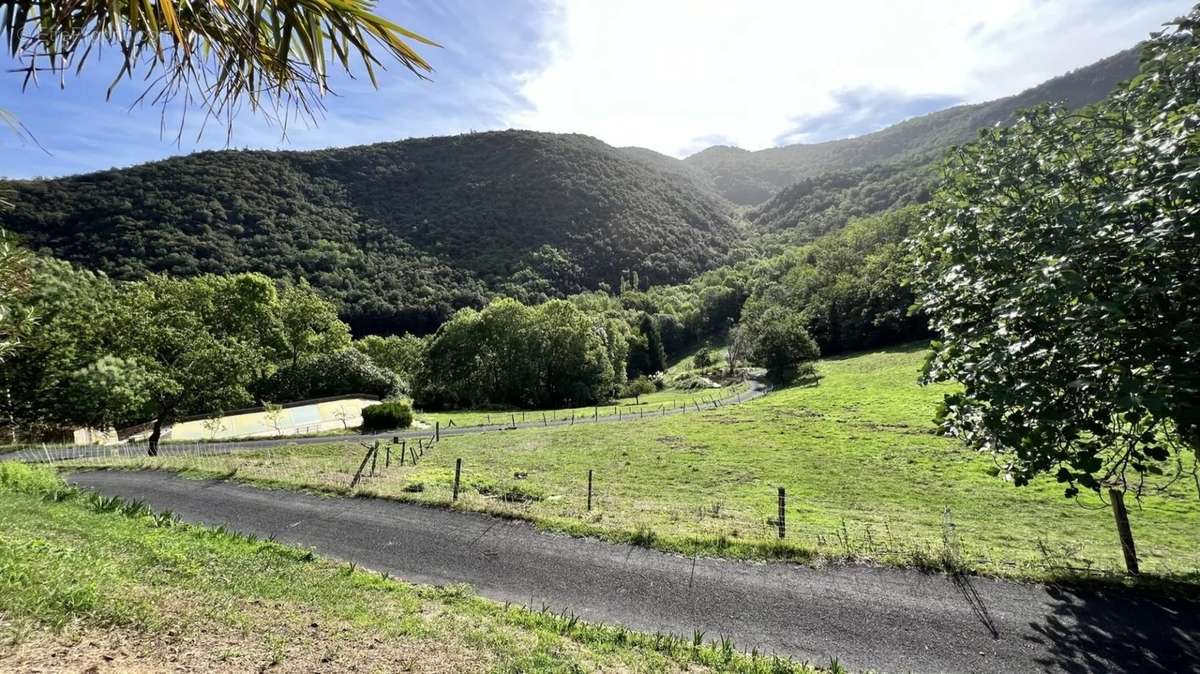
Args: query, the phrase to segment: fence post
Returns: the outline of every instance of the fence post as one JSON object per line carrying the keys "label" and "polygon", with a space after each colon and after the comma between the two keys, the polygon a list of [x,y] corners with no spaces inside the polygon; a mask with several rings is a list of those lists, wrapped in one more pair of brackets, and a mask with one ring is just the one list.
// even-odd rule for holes
{"label": "fence post", "polygon": [[453,486],[453,501],[457,501],[459,490],[462,459],[457,457]]}
{"label": "fence post", "polygon": [[591,512],[592,508],[592,494],[593,474],[593,470],[589,468],[588,472],[587,493],[587,511]]}
{"label": "fence post", "polygon": [[371,467],[371,474],[372,478],[375,475],[378,450],[380,443],[377,439],[373,444]]}
{"label": "fence post", "polygon": [[440,421],[435,421],[435,441],[440,441]]}
{"label": "fence post", "polygon": [[779,539],[784,539],[786,531],[786,500],[785,487],[778,487],[778,518],[777,523]]}
{"label": "fence post", "polygon": [[[386,450],[385,461],[385,469],[390,467],[392,447],[391,445],[388,445]],[[401,465],[403,465],[403,459],[401,456]]]}
{"label": "fence post", "polygon": [[367,463],[373,455],[376,448],[359,443],[368,450],[363,459],[350,484],[350,489],[353,489],[357,485],[360,480]]}
{"label": "fence post", "polygon": [[570,424],[573,425],[574,425],[575,421],[575,413],[576,412],[572,411],[571,421]]}
{"label": "fence post", "polygon": [[514,413],[510,413],[510,417],[512,428],[516,428],[517,423],[516,425],[515,415]]}
{"label": "fence post", "polygon": [[598,406],[594,406],[594,412],[593,419],[594,421],[598,421]]}
{"label": "fence post", "polygon": [[542,413],[543,424],[545,427],[547,424],[548,426],[546,417],[545,412]]}

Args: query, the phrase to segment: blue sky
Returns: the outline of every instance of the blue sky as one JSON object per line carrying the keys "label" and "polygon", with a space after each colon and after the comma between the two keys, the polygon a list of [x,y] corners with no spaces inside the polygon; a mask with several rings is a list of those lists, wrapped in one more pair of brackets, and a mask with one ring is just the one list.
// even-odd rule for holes
{"label": "blue sky", "polygon": [[[379,91],[364,79],[336,78],[319,125],[292,124],[287,135],[249,114],[239,116],[230,147],[310,149],[491,129],[516,128],[587,133],[615,145],[640,145],[680,157],[720,142],[750,149],[858,135],[931,110],[1008,95],[1128,47],[1192,4],[1181,0],[842,0],[835,2],[676,0],[382,0],[378,12],[444,45],[422,51],[436,69],[431,81],[418,81],[399,65],[382,74]],[[223,125],[212,127],[197,141],[197,114],[189,112],[181,143],[175,143],[181,109],[161,109],[129,106],[140,92],[137,81],[124,81],[108,103],[104,94],[117,60],[103,57],[78,77],[67,75],[64,89],[52,77],[22,93],[20,73],[0,72],[0,107],[16,115],[46,150],[0,127],[0,176],[17,178],[71,174],[133,164],[188,152],[227,146]],[[6,72],[17,65],[0,57]]]}

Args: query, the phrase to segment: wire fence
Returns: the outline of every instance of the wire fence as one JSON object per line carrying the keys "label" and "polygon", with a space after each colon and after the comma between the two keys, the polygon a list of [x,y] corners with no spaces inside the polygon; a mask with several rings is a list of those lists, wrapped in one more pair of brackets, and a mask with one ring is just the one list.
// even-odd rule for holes
{"label": "wire fence", "polygon": [[621,484],[620,478],[581,470],[579,475],[529,475],[500,464],[457,458],[432,435],[416,438],[393,437],[330,448],[265,447],[248,453],[231,453],[219,443],[176,443],[161,446],[158,457],[147,457],[145,444],[115,446],[109,454],[54,462],[69,469],[107,468],[188,471],[198,475],[444,506],[536,522],[554,529],[682,552],[803,560],[814,557],[866,561],[888,561],[942,571],[983,570],[994,572],[1042,571],[1049,574],[1110,575],[1120,570],[1114,564],[1094,562],[1069,543],[1032,540],[1011,543],[1011,554],[999,557],[994,546],[977,545],[948,508],[928,513],[921,527],[884,517],[838,517],[789,496],[785,488],[762,486],[762,496],[751,505],[725,497],[720,491],[683,502],[664,494],[636,493],[642,486]]}

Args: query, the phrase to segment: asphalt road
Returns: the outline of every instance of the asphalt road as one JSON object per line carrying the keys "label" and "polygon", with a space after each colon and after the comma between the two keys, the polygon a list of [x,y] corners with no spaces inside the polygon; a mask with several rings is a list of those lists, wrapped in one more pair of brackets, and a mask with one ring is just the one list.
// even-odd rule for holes
{"label": "asphalt road", "polygon": [[835,658],[850,668],[898,672],[1200,672],[1200,602],[1146,597],[1128,591],[1084,592],[976,578],[857,566],[808,567],[781,563],[759,564],[677,556],[639,548],[541,533],[524,523],[481,515],[366,498],[334,498],[287,491],[270,491],[230,482],[184,480],[165,473],[102,471],[73,474],[70,479],[79,486],[147,503],[156,510],[169,509],[188,521],[217,525],[313,549],[323,556],[348,561],[419,584],[469,583],[487,598],[572,612],[586,619],[690,637],[696,629],[704,631],[706,640],[730,637],[739,649],[784,655],[822,665]]}
{"label": "asphalt road", "polygon": [[[292,437],[288,436],[250,440],[202,442],[204,454],[227,453],[292,445],[323,444],[339,442],[368,442],[396,437],[403,439],[428,438],[434,434],[432,428],[371,434],[358,434],[306,437]],[[439,434],[443,437],[520,429],[601,423],[630,423],[646,418],[691,413],[699,410],[687,408],[659,411],[658,407],[651,406],[640,413],[628,411],[620,416],[601,416],[594,420],[588,416],[543,422],[539,419],[517,424],[506,423],[490,425],[456,426],[441,429]],[[0,461],[7,460],[35,463],[58,462],[112,456],[115,450],[122,456],[144,455],[144,444],[132,445],[92,445],[41,447],[32,447],[0,455]],[[750,380],[748,390],[710,404],[699,404],[700,409],[743,403],[763,395],[767,389],[761,382]],[[195,444],[188,442],[173,443],[165,440],[160,446],[159,456],[195,454]],[[508,413],[497,413],[497,417],[503,420]]]}

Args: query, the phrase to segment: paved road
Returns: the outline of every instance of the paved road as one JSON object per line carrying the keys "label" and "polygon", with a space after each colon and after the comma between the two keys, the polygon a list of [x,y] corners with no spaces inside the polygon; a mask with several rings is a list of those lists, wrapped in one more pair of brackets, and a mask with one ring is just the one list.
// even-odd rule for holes
{"label": "paved road", "polygon": [[169,509],[187,520],[270,537],[421,584],[469,583],[488,598],[573,612],[586,619],[690,637],[697,628],[709,638],[731,637],[739,649],[786,655],[823,665],[833,656],[851,668],[901,672],[1191,672],[1200,671],[1200,602],[1152,599],[1127,592],[1083,593],[976,578],[955,578],[907,570],[838,566],[816,569],[790,564],[756,564],[714,559],[694,559],[626,546],[540,533],[527,524],[480,515],[366,498],[332,498],[294,492],[264,490],[231,482],[184,480],[164,473],[101,471],[73,474],[74,483],[107,494],[143,500],[156,510]]}
{"label": "paved road", "polygon": [[[639,412],[626,410],[621,416],[601,416],[594,420],[588,416],[581,416],[575,420],[567,419],[543,422],[539,419],[513,425],[509,423],[490,425],[456,426],[439,430],[443,437],[528,428],[535,428],[597,423],[625,423],[653,417],[692,413],[701,409],[743,403],[763,395],[767,389],[761,382],[750,380],[748,390],[709,404],[697,403],[696,407],[661,411],[652,404]],[[403,439],[428,438],[433,434],[432,428],[385,433],[306,437],[284,437],[237,441],[202,442],[205,454],[228,453],[291,445],[326,444],[333,442],[355,442],[398,437]],[[112,456],[115,450],[122,456],[144,455],[144,444],[99,446],[93,445],[30,448],[0,455],[0,461],[7,460],[35,463],[55,462]],[[194,444],[165,442],[160,445],[160,456],[194,454],[196,450]],[[508,413],[496,413],[498,418],[503,419]]]}

